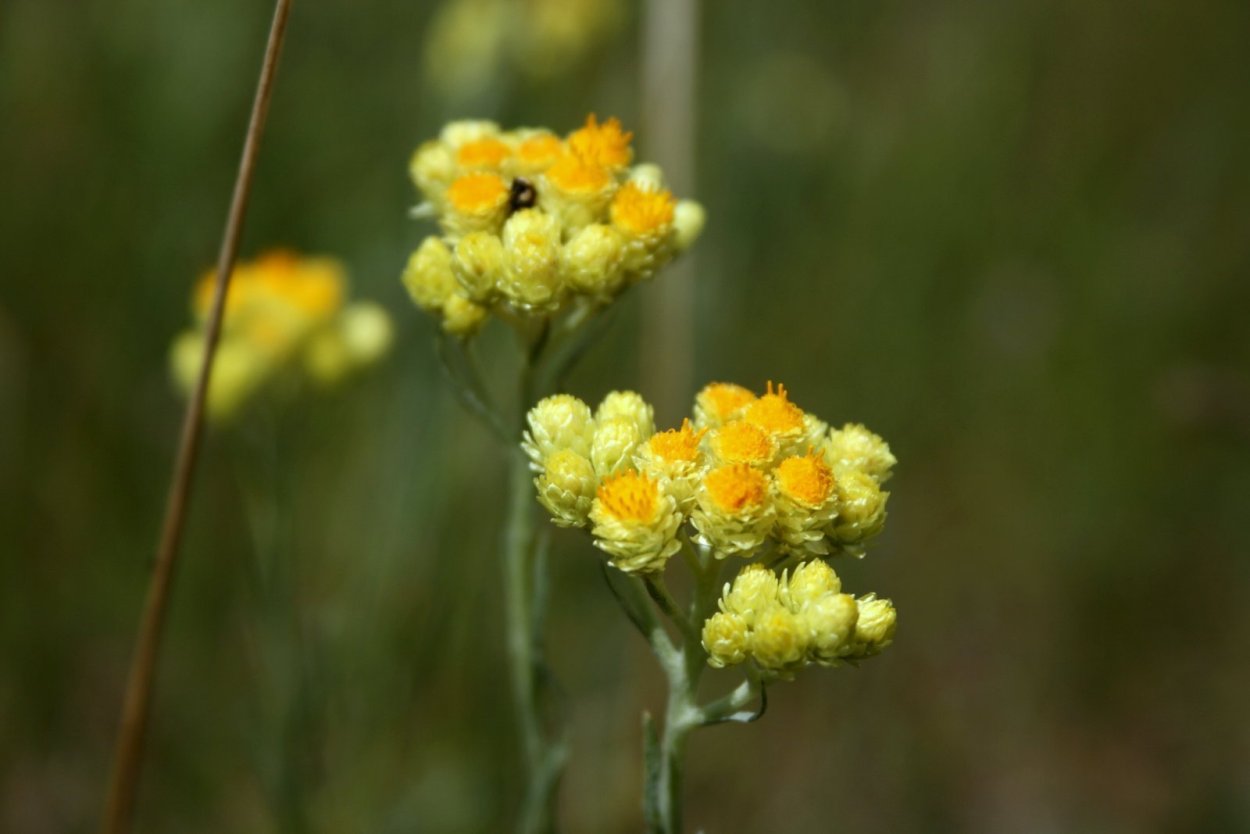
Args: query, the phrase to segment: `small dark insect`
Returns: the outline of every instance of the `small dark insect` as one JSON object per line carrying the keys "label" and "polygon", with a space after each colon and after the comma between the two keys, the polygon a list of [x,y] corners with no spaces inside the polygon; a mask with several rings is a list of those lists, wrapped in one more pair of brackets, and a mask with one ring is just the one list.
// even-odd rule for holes
{"label": "small dark insect", "polygon": [[516,177],[511,182],[509,198],[509,213],[532,207],[536,204],[537,194],[535,187],[529,180],[521,177]]}

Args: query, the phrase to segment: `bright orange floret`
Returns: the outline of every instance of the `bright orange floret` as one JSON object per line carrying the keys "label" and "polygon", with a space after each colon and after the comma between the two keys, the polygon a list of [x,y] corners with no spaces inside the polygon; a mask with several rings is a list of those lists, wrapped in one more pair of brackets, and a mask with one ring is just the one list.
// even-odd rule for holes
{"label": "bright orange floret", "polygon": [[704,388],[699,397],[704,407],[709,408],[717,420],[722,421],[729,419],[734,413],[756,399],[755,393],[741,386],[730,383],[711,383]]}
{"label": "bright orange floret", "polygon": [[757,507],[763,504],[767,495],[767,482],[763,473],[747,464],[731,464],[714,469],[704,478],[704,486],[709,496],[719,509],[724,511],[735,512]]}
{"label": "bright orange floret", "polygon": [[508,187],[500,176],[492,173],[472,173],[457,178],[447,190],[447,198],[453,208],[462,213],[476,213],[496,209],[502,206],[508,197]]}
{"label": "bright orange floret", "polygon": [[778,385],[775,394],[770,380],[766,395],[751,403],[744,412],[744,419],[772,434],[791,434],[802,431],[804,423],[804,411],[789,401],[784,385]]}
{"label": "bright orange floret", "polygon": [[511,155],[512,151],[506,143],[496,138],[486,137],[462,144],[457,151],[457,162],[462,166],[470,168],[497,168]]}
{"label": "bright orange floret", "polygon": [[650,451],[661,460],[669,462],[693,462],[697,460],[699,444],[707,429],[696,431],[692,428],[690,421],[686,418],[680,428],[657,433],[649,439]]}
{"label": "bright orange floret", "polygon": [[630,469],[618,475],[607,479],[597,489],[597,496],[605,512],[618,520],[646,522],[652,520],[658,503],[659,493],[656,481],[647,476]]}
{"label": "bright orange floret", "polygon": [[675,211],[675,202],[671,193],[663,189],[653,190],[645,188],[634,182],[628,182],[619,189],[612,203],[610,212],[612,223],[618,228],[633,235],[643,235],[662,230],[672,225]]}
{"label": "bright orange floret", "polygon": [[524,163],[532,168],[544,168],[554,163],[564,151],[563,141],[551,134],[542,133],[528,138],[521,142],[517,150],[517,157]]}
{"label": "bright orange floret", "polygon": [[576,154],[593,163],[610,168],[618,168],[628,165],[633,157],[630,143],[633,133],[622,130],[621,122],[613,117],[600,124],[594,114],[589,114],[585,125],[568,136],[568,146]]}
{"label": "bright orange floret", "polygon": [[778,486],[782,493],[810,506],[822,505],[832,493],[834,486],[833,473],[822,455],[810,449],[808,455],[791,457],[784,460],[776,467],[775,474]]}
{"label": "bright orange floret", "polygon": [[767,462],[773,453],[773,445],[767,432],[753,424],[741,421],[734,421],[718,429],[712,440],[712,447],[718,458],[728,463],[760,464]]}
{"label": "bright orange floret", "polygon": [[548,180],[559,190],[566,193],[574,193],[592,194],[600,192],[608,188],[612,181],[611,173],[602,166],[573,154],[564,154],[546,172]]}

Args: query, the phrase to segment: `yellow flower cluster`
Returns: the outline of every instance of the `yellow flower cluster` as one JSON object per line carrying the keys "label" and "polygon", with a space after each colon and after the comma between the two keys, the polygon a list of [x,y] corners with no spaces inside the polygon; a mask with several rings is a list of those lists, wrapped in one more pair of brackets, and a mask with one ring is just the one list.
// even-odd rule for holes
{"label": "yellow flower cluster", "polygon": [[480,94],[503,77],[520,74],[535,80],[552,79],[575,70],[577,64],[597,53],[602,45],[620,26],[625,15],[622,0],[444,0],[429,22],[425,53],[427,78],[444,94],[465,98]]}
{"label": "yellow flower cluster", "polygon": [[[334,384],[359,367],[374,363],[389,349],[392,337],[390,318],[378,305],[368,302],[345,303],[346,279],[341,263],[325,257],[302,258],[288,251],[274,250],[237,265],[232,276],[206,404],[210,419],[225,419],[235,413],[274,376],[294,371],[320,384]],[[216,271],[208,271],[196,286],[191,304],[196,325],[176,337],[170,353],[171,369],[176,383],[186,393],[193,388],[202,362],[205,325],[214,293]]]}
{"label": "yellow flower cluster", "polygon": [[780,575],[757,563],[743,569],[731,585],[727,582],[716,614],[707,619],[702,629],[702,641],[712,666],[720,668],[751,660],[768,677],[791,678],[796,670],[813,662],[830,667],[875,655],[891,644],[896,629],[896,612],[891,602],[871,594],[858,599],[841,591],[841,582],[835,571],[824,561],[816,558]]}
{"label": "yellow flower cluster", "polygon": [[561,394],[541,401],[529,413],[523,446],[534,467],[539,500],[559,526],[589,527],[597,545],[621,571],[658,572],[679,548],[678,534],[688,520],[694,537],[719,559],[734,555],[750,559],[769,551],[798,558],[844,553],[863,555],[865,542],[883,529],[888,493],[880,489],[895,462],[886,442],[859,424],[833,429],[791,402],[784,387],[769,385],[763,396],[731,383],[712,383],[697,395],[693,417],[674,430],[655,432],[652,408],[634,392],[612,392],[595,411],[576,397]]}
{"label": "yellow flower cluster", "polygon": [[562,138],[545,129],[527,128],[504,132],[493,122],[464,121],[447,124],[439,138],[421,145],[411,158],[410,173],[424,200],[417,212],[438,218],[442,234],[427,238],[410,258],[402,279],[416,305],[440,318],[444,330],[459,337],[473,335],[492,310],[507,316],[550,316],[578,300],[603,305],[634,283],[644,280],[694,241],[703,226],[704,212],[696,202],[677,199],[664,187],[662,173],[655,165],[633,164],[632,136],[614,118],[600,123],[592,114],[583,126]]}

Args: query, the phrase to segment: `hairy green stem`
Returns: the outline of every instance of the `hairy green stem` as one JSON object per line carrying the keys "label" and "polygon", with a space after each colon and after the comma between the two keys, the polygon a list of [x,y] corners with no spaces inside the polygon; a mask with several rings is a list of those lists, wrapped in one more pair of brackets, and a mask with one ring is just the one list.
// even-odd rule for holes
{"label": "hairy green stem", "polygon": [[544,725],[540,700],[545,673],[541,656],[539,631],[543,612],[536,609],[542,602],[545,564],[538,561],[535,547],[533,486],[527,458],[519,447],[520,427],[533,395],[533,363],[537,350],[531,350],[526,358],[518,393],[516,441],[509,448],[508,510],[503,549],[503,573],[507,644],[514,708],[519,724],[527,782],[522,808],[517,821],[517,831],[523,834],[541,834],[555,830],[555,808],[556,792],[567,754],[567,746],[561,730],[551,730]]}
{"label": "hairy green stem", "polygon": [[[657,607],[671,620],[681,636],[681,646],[675,646],[652,612],[650,621],[636,614],[630,614],[650,642],[669,684],[662,734],[657,734],[651,715],[644,715],[644,815],[648,831],[657,834],[680,834],[682,827],[684,758],[689,735],[695,728],[722,723],[749,723],[762,716],[766,703],[763,683],[749,666],[746,680],[728,694],[704,706],[697,703],[698,684],[707,665],[707,655],[701,643],[701,624],[715,611],[721,565],[709,552],[683,536],[683,548],[695,581],[687,616],[671,597],[660,575],[632,580],[632,598],[618,591],[618,598],[627,609],[646,603],[643,587]],[[758,698],[761,704],[756,711],[742,711],[747,705]]]}

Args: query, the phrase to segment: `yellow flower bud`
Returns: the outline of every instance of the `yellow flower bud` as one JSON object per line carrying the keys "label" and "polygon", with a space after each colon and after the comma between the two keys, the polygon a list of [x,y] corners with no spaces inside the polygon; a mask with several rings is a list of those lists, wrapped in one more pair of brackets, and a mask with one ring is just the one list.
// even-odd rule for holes
{"label": "yellow flower bud", "polygon": [[629,417],[621,416],[597,420],[592,442],[591,459],[596,473],[603,478],[633,467],[634,454],[644,438],[635,421]]}
{"label": "yellow flower bud", "polygon": [[402,281],[414,303],[427,312],[439,313],[448,298],[456,292],[457,286],[451,267],[451,253],[441,239],[432,236],[427,238],[411,256],[402,276]]}
{"label": "yellow flower bud", "polygon": [[369,302],[357,302],[345,308],[337,321],[318,330],[310,339],[304,354],[305,368],[315,381],[328,386],[336,384],[355,369],[375,362],[388,351],[393,337],[389,315],[379,305]]}
{"label": "yellow flower bud", "polygon": [[802,608],[799,615],[806,630],[810,660],[827,664],[833,663],[851,639],[856,627],[858,608],[854,599],[850,594],[831,593],[812,601]]}
{"label": "yellow flower bud", "polygon": [[499,287],[506,299],[516,308],[529,312],[546,312],[556,309],[562,300],[562,285],[560,271],[561,234],[558,219],[535,209],[526,209],[514,213],[505,224],[503,232],[503,244],[505,252],[505,267]]}
{"label": "yellow flower bud", "polygon": [[869,594],[857,600],[858,616],[853,636],[842,655],[852,659],[864,658],[877,654],[892,643],[896,631],[897,615],[891,600],[879,599],[873,594]]}
{"label": "yellow flower bud", "polygon": [[708,664],[716,668],[720,668],[741,663],[745,660],[750,635],[746,621],[737,614],[725,612],[717,612],[707,619],[702,630],[702,644],[708,655]]}
{"label": "yellow flower bud", "polygon": [[409,173],[415,185],[426,199],[434,204],[440,203],[447,188],[459,173],[452,151],[441,141],[430,141],[423,144],[414,152],[409,165]]}
{"label": "yellow flower bud", "polygon": [[500,127],[497,123],[487,120],[459,120],[448,123],[441,129],[439,140],[454,151],[458,151],[463,145],[484,139],[497,137],[500,133]]}
{"label": "yellow flower bud", "polygon": [[689,248],[701,234],[706,221],[706,212],[700,204],[691,200],[679,200],[675,208],[674,225],[675,229],[674,246],[677,252],[682,252]]}
{"label": "yellow flower bud", "polygon": [[789,576],[781,582],[779,592],[780,600],[796,613],[802,611],[805,607],[826,596],[841,593],[841,581],[834,569],[821,559],[814,559],[797,566]]}
{"label": "yellow flower bud", "polygon": [[643,399],[641,395],[633,391],[612,391],[605,396],[598,407],[595,414],[596,420],[601,421],[617,417],[625,418],[634,423],[643,439],[649,438],[655,431],[653,407]]}
{"label": "yellow flower bud", "polygon": [[348,375],[352,367],[352,361],[341,331],[337,328],[324,328],[310,338],[304,356],[305,367],[310,377],[316,382],[325,386],[335,385]]}
{"label": "yellow flower bud", "polygon": [[343,340],[352,365],[356,367],[372,364],[377,361],[388,352],[393,341],[393,328],[389,314],[380,305],[370,302],[357,302],[348,306],[343,312],[339,325]]}
{"label": "yellow flower bud", "polygon": [[580,527],[586,525],[599,482],[590,461],[570,449],[561,449],[547,457],[543,474],[534,480],[540,503],[550,512],[554,523],[563,527]]}
{"label": "yellow flower bud", "polygon": [[841,430],[831,430],[824,446],[825,454],[836,471],[851,469],[859,470],[871,476],[879,483],[883,483],[890,477],[892,468],[897,460],[884,440],[861,424],[846,423]]}
{"label": "yellow flower bud", "polygon": [[757,618],[750,634],[750,653],[757,663],[767,671],[787,677],[793,667],[802,661],[807,650],[807,636],[805,624],[784,606],[776,605]]}
{"label": "yellow flower bud", "polygon": [[488,304],[497,292],[497,282],[503,273],[505,258],[503,245],[499,237],[489,232],[471,232],[460,238],[456,245],[451,263],[452,273],[469,299],[480,304]]}
{"label": "yellow flower bud", "polygon": [[204,335],[189,329],[178,335],[171,347],[169,358],[171,375],[177,387],[185,392],[190,392],[194,386],[202,364]]}
{"label": "yellow flower bud", "polygon": [[740,571],[732,584],[726,583],[720,603],[721,610],[740,616],[749,625],[755,623],[759,616],[777,606],[780,584],[776,575],[761,564],[756,563],[748,565]]}
{"label": "yellow flower bud", "polygon": [[730,383],[717,382],[708,384],[697,394],[694,411],[694,425],[698,428],[716,428],[739,418],[746,406],[756,399],[755,393],[741,386]]}
{"label": "yellow flower bud", "polygon": [[635,166],[630,170],[628,180],[645,189],[654,191],[664,189],[666,186],[662,170],[659,166],[653,163],[642,163]]}
{"label": "yellow flower bud", "polygon": [[664,491],[659,483],[645,475],[630,470],[603,481],[599,487],[590,514],[596,546],[608,553],[611,565],[627,573],[661,571],[671,555],[681,548],[676,536],[682,517],[673,498]]}
{"label": "yellow flower bud", "polygon": [[538,472],[544,471],[546,458],[555,452],[567,449],[589,460],[595,425],[590,409],[583,401],[570,395],[560,394],[543,399],[527,413],[528,430],[524,431],[522,447],[531,461],[531,468]]}
{"label": "yellow flower bud", "polygon": [[586,226],[576,233],[561,249],[561,268],[565,282],[573,290],[607,300],[620,290],[624,278],[623,261],[625,241],[620,232],[608,225],[596,223]]}
{"label": "yellow flower bud", "polygon": [[837,477],[837,515],[831,526],[831,537],[843,546],[844,551],[861,558],[864,552],[863,543],[880,533],[883,528],[886,517],[886,502],[890,493],[881,490],[876,480],[869,475],[857,469],[849,469],[839,473]]}
{"label": "yellow flower bud", "polygon": [[[275,369],[264,355],[253,350],[244,339],[223,338],[218,345],[207,392],[206,413],[211,422],[226,421],[235,416],[260,385]],[[186,332],[175,341],[170,357],[174,379],[184,392],[191,392],[198,377],[203,355],[203,335],[195,332]]]}

